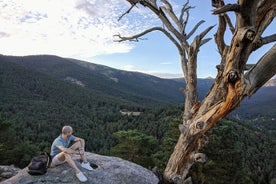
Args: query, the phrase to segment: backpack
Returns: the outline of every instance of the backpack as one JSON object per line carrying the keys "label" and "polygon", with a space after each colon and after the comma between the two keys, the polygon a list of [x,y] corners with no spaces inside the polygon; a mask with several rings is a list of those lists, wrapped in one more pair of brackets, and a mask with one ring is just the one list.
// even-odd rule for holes
{"label": "backpack", "polygon": [[39,155],[32,158],[30,164],[28,166],[28,173],[31,175],[42,175],[46,173],[47,172],[47,168],[50,167],[51,161],[51,157],[48,152],[44,152]]}

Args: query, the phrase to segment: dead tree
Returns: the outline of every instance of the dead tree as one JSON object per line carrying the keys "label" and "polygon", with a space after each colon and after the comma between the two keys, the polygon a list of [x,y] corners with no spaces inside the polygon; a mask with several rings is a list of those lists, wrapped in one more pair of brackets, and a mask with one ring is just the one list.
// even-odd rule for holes
{"label": "dead tree", "polygon": [[[271,35],[266,37],[262,37],[263,33],[276,16],[276,0],[240,0],[235,4],[225,4],[223,0],[212,0],[213,14],[218,16],[218,27],[215,36],[215,40],[219,52],[221,56],[221,62],[217,67],[218,71],[214,83],[208,93],[200,103],[197,97],[197,55],[201,46],[210,40],[210,38],[203,39],[206,35],[214,26],[210,26],[200,34],[194,37],[193,43],[189,44],[188,40],[195,32],[204,21],[199,21],[196,25],[190,32],[186,33],[186,27],[189,17],[189,10],[192,8],[188,2],[184,5],[178,17],[175,13],[170,3],[166,0],[160,0],[159,6],[155,0],[126,0],[131,3],[132,7],[138,4],[142,5],[155,13],[162,22],[165,27],[154,27],[134,36],[128,37],[124,37],[117,35],[119,41],[138,41],[144,35],[153,31],[160,31],[166,35],[174,44],[178,50],[180,56],[184,78],[186,83],[185,92],[185,107],[184,111],[183,124],[179,125],[180,135],[174,150],[170,157],[165,170],[164,175],[167,180],[174,183],[184,183],[190,168],[195,162],[204,162],[206,159],[204,154],[198,151],[209,141],[205,133],[212,127],[222,118],[239,106],[243,99],[252,95],[271,78],[276,74],[276,44],[262,56],[253,67],[246,64],[251,53],[266,44],[271,43],[276,41],[276,34]],[[231,44],[227,45],[223,37],[228,26],[232,34]],[[234,27],[232,21],[228,15],[229,12],[234,12],[236,17],[236,23]]]}

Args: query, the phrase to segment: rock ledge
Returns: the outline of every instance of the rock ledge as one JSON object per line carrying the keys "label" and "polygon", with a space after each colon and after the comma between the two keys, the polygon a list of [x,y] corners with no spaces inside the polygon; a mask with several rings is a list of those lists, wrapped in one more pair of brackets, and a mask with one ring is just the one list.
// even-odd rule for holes
{"label": "rock ledge", "polygon": [[[86,176],[87,176],[88,180],[86,183],[117,184],[157,184],[159,181],[156,175],[151,171],[143,167],[131,162],[115,157],[104,156],[90,153],[87,152],[87,158],[93,167],[97,167],[92,171],[88,171],[80,167],[79,156],[75,156],[73,157],[77,165]],[[18,174],[7,180],[0,183],[3,184],[39,184],[64,183],[71,184],[80,183],[74,174],[73,169],[71,169],[67,163],[66,163],[54,168],[49,168],[45,175],[37,176],[32,176],[27,173],[27,168],[20,170]]]}

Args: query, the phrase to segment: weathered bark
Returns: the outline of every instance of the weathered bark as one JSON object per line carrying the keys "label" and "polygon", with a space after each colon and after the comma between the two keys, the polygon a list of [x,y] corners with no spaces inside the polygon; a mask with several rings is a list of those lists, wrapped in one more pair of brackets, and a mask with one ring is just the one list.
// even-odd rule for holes
{"label": "weathered bark", "polygon": [[[202,102],[200,107],[196,113],[188,120],[184,121],[185,129],[181,126],[181,134],[173,152],[169,160],[164,175],[170,181],[176,183],[183,183],[187,175],[190,168],[196,160],[199,149],[203,147],[206,140],[204,134],[222,118],[234,109],[239,106],[245,96],[250,96],[254,93],[267,81],[276,74],[276,47],[275,45],[260,59],[258,63],[245,74],[244,72],[248,58],[259,40],[261,40],[261,34],[275,16],[276,3],[271,1],[266,1],[266,3],[270,2],[270,6],[264,11],[265,8],[256,1],[246,0],[242,0],[236,5],[230,5],[224,6],[223,1],[216,5],[220,6],[215,13],[224,13],[219,18],[219,27],[215,39],[222,58],[220,68],[214,84],[205,98]],[[236,11],[237,19],[235,31],[230,46],[226,45],[223,38],[227,22],[226,11]],[[258,8],[262,8],[262,13],[270,15],[265,18],[262,23],[257,21],[256,17],[264,17],[261,15],[257,14]],[[258,27],[257,25],[265,24]],[[257,35],[254,30],[258,31]],[[263,5],[267,6],[263,1]]]}
{"label": "weathered bark", "polygon": [[[179,126],[180,132],[180,136],[172,154],[167,164],[164,175],[167,180],[174,183],[184,183],[190,168],[195,162],[205,162],[205,154],[198,152],[209,140],[204,134],[222,118],[237,107],[238,107],[244,98],[253,94],[276,73],[276,46],[274,45],[253,67],[246,64],[251,53],[266,44],[276,41],[276,34],[262,38],[262,34],[272,21],[276,15],[276,0],[240,0],[235,4],[225,4],[223,0],[212,0],[212,5],[216,8],[212,13],[218,15],[219,21],[217,32],[215,35],[215,39],[221,58],[220,65],[217,66],[218,72],[214,83],[209,92],[201,103],[197,100],[197,55],[201,46],[211,39],[203,39],[213,26],[209,27],[200,34],[196,36],[190,45],[187,41],[197,30],[204,21],[199,21],[193,29],[187,34],[185,29],[188,21],[190,7],[187,2],[183,7],[179,19],[175,14],[171,5],[167,0],[160,0],[164,6],[158,6],[155,0],[127,0],[133,6],[140,4],[149,9],[159,17],[165,27],[158,27],[147,30],[139,34],[128,37],[122,37],[116,34],[120,41],[133,40],[138,41],[144,34],[157,30],[163,32],[175,45],[179,52],[184,79],[186,83],[185,94],[185,105],[183,123]],[[224,36],[227,26],[228,26],[233,36],[230,45],[227,45],[224,40]],[[234,27],[228,15],[229,10],[235,12],[236,18],[236,23]]]}
{"label": "weathered bark", "polygon": [[242,101],[244,97],[252,95],[258,89],[276,73],[276,45],[274,45],[266,55],[248,72],[245,77],[242,77],[235,82],[225,81],[226,79],[218,76],[211,90],[202,103],[200,108],[195,116],[191,119],[189,124],[184,131],[182,131],[178,141],[168,163],[165,173],[165,177],[169,180],[175,183],[183,183],[190,168],[196,160],[195,156],[198,152],[205,144],[207,140],[203,133],[207,132],[218,121],[238,106]]}
{"label": "weathered bark", "polygon": [[249,85],[246,86],[245,93],[248,95],[246,96],[250,96],[253,94],[271,78],[275,75],[276,71],[276,43],[259,61],[255,66],[251,68],[251,70],[247,73],[245,75],[246,80],[248,80]]}

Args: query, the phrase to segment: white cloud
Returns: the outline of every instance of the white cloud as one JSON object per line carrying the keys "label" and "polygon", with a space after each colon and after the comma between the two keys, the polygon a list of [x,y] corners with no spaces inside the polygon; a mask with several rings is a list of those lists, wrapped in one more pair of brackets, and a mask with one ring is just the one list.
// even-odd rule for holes
{"label": "white cloud", "polygon": [[[66,57],[90,57],[101,54],[122,53],[129,52],[134,46],[127,42],[120,43],[114,42],[114,34],[120,33],[127,36],[138,32],[152,25],[153,21],[150,18],[146,25],[144,21],[139,22],[139,16],[150,16],[148,15],[139,14],[140,9],[134,8],[134,11],[125,17],[119,22],[116,20],[131,6],[123,0],[111,0],[107,1],[99,0],[34,0],[1,0],[0,5],[1,9],[0,14],[0,40],[2,44],[0,46],[1,54],[14,55],[49,54],[53,54]],[[134,22],[131,18],[136,17]]]}
{"label": "white cloud", "polygon": [[8,36],[10,35],[4,32],[0,32],[0,38],[6,37],[10,37]]}
{"label": "white cloud", "polygon": [[122,67],[123,70],[132,71],[137,71],[139,70],[135,68],[134,65],[126,65]]}

